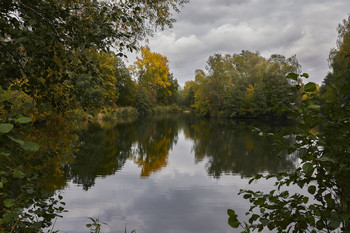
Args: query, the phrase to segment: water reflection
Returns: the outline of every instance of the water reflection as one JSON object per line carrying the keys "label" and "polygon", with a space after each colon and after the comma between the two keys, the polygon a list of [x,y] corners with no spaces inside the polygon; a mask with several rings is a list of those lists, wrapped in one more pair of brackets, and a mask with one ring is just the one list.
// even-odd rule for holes
{"label": "water reflection", "polygon": [[170,117],[166,118],[156,119],[153,120],[139,121],[135,123],[136,127],[135,129],[137,133],[134,139],[134,144],[136,144],[136,148],[133,153],[132,157],[133,161],[137,164],[142,168],[140,176],[144,178],[150,176],[150,174],[160,170],[167,165],[169,151],[177,141],[178,129],[178,123],[176,118]]}
{"label": "water reflection", "polygon": [[95,184],[96,177],[113,175],[124,166],[125,162],[130,159],[141,168],[141,177],[146,178],[153,174],[162,170],[168,163],[169,152],[177,142],[179,132],[183,131],[186,139],[193,141],[192,149],[194,153],[196,163],[200,163],[205,160],[207,173],[215,178],[219,178],[224,174],[241,174],[242,176],[265,172],[273,173],[279,171],[293,169],[293,161],[286,156],[279,157],[273,152],[272,143],[269,139],[260,137],[251,131],[252,127],[271,127],[255,122],[246,122],[223,119],[215,119],[197,118],[191,115],[180,115],[176,116],[154,117],[115,125],[111,124],[107,127],[100,123],[91,123],[85,131],[81,132],[80,137],[82,144],[79,151],[75,155],[75,162],[67,165],[65,171],[73,182],[82,185],[86,191]]}
{"label": "water reflection", "polygon": [[134,124],[129,124],[131,123],[117,125],[117,127],[107,128],[103,128],[98,122],[90,123],[85,131],[81,132],[79,136],[81,141],[81,144],[79,150],[75,155],[75,162],[66,165],[65,169],[66,173],[74,182],[83,186],[84,190],[87,190],[95,184],[96,177],[112,175],[117,171],[121,169],[126,161],[131,155],[133,141],[130,139],[135,137],[135,133]]}
{"label": "water reflection", "polygon": [[277,157],[273,147],[272,140],[268,138],[259,136],[251,131],[253,127],[265,128],[270,127],[270,131],[274,129],[269,126],[255,122],[247,122],[227,120],[217,119],[199,119],[198,122],[191,125],[186,133],[188,137],[194,140],[194,145],[195,159],[199,162],[205,158],[209,158],[206,166],[208,174],[218,178],[224,173],[238,173],[243,176],[255,174],[261,172],[266,172],[273,173],[284,170],[290,170],[294,168],[293,160],[289,160],[287,156],[281,157]]}

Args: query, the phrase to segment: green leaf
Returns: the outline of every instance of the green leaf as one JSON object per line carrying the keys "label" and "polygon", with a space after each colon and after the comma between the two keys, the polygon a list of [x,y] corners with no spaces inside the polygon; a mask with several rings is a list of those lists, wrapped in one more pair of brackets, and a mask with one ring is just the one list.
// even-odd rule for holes
{"label": "green leaf", "polygon": [[320,106],[315,104],[312,104],[308,106],[309,109],[317,111],[320,109]]}
{"label": "green leaf", "polygon": [[22,117],[15,120],[15,122],[22,124],[24,124],[29,122],[33,119],[29,117]]}
{"label": "green leaf", "polygon": [[306,204],[307,204],[307,203],[309,199],[308,197],[304,197],[303,199],[303,203]]}
{"label": "green leaf", "polygon": [[2,152],[0,152],[0,155],[8,157],[9,155],[10,157],[10,153]]}
{"label": "green leaf", "polygon": [[260,222],[263,223],[261,224],[265,226],[269,224],[270,221],[268,219],[262,218],[261,217]]}
{"label": "green leaf", "polygon": [[232,217],[237,217],[237,215],[234,210],[230,209],[228,209],[227,212],[228,215]]}
{"label": "green leaf", "polygon": [[304,87],[304,91],[308,92],[312,92],[316,91],[317,87],[315,83],[314,82],[311,82],[307,83]]}
{"label": "green leaf", "polygon": [[39,145],[33,142],[24,141],[20,139],[16,139],[10,136],[7,137],[9,138],[13,141],[19,144],[24,150],[37,151],[40,147]]}
{"label": "green leaf", "polygon": [[25,150],[36,151],[41,147],[39,145],[33,142],[30,142],[26,141],[25,141],[23,146],[22,144],[22,148]]}
{"label": "green leaf", "polygon": [[313,165],[310,163],[304,163],[302,167],[303,171],[306,173],[311,173],[313,170]]}
{"label": "green leaf", "polygon": [[250,217],[249,222],[251,224],[259,218],[259,215],[255,214],[254,214]]}
{"label": "green leaf", "polygon": [[339,219],[331,219],[330,224],[329,222],[329,227],[334,230],[338,228],[339,227],[341,222],[340,221]]}
{"label": "green leaf", "polygon": [[323,162],[329,162],[333,163],[337,162],[333,159],[326,156],[322,156],[322,157],[315,160]]}
{"label": "green leaf", "polygon": [[17,143],[21,145],[22,147],[24,145],[24,141],[19,139],[16,139],[10,136],[8,136],[8,138]]}
{"label": "green leaf", "polygon": [[34,190],[32,189],[28,189],[27,192],[29,194],[33,194],[34,192]]}
{"label": "green leaf", "polygon": [[289,73],[286,77],[286,78],[291,79],[297,81],[298,79],[298,77],[299,75],[295,73]]}
{"label": "green leaf", "polygon": [[251,198],[251,194],[246,194],[242,197],[245,199],[247,199]]}
{"label": "green leaf", "polygon": [[308,191],[310,194],[314,194],[316,191],[316,187],[313,185],[312,185],[308,187]]}
{"label": "green leaf", "polygon": [[229,225],[233,228],[238,228],[240,224],[238,220],[236,219],[238,218],[233,217],[229,217],[228,221]]}
{"label": "green leaf", "polygon": [[264,204],[266,200],[265,198],[258,198],[255,202],[254,200],[254,205],[255,205],[259,206]]}
{"label": "green leaf", "polygon": [[1,181],[0,183],[0,187],[2,190],[3,186],[3,183]]}
{"label": "green leaf", "polygon": [[14,178],[18,178],[21,179],[25,177],[25,173],[22,172],[22,171],[15,169],[14,170],[12,173],[12,175]]}
{"label": "green leaf", "polygon": [[309,78],[309,75],[306,73],[304,73],[300,76],[307,78]]}
{"label": "green leaf", "polygon": [[15,203],[15,200],[13,199],[7,199],[3,201],[4,206],[8,208],[12,207]]}
{"label": "green leaf", "polygon": [[9,133],[13,128],[14,127],[13,124],[7,123],[4,123],[0,124],[0,133]]}

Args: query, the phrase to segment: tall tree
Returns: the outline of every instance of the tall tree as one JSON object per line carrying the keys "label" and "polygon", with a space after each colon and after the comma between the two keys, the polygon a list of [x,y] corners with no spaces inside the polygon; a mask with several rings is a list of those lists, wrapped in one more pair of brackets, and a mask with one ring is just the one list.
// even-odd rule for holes
{"label": "tall tree", "polygon": [[295,56],[289,58],[279,55],[272,55],[268,60],[259,54],[248,51],[242,51],[241,53],[232,55],[226,55],[216,54],[208,58],[207,67],[207,74],[203,71],[197,72],[195,81],[197,89],[196,90],[194,107],[202,114],[207,115],[216,114],[223,111],[229,117],[233,117],[265,115],[272,115],[277,113],[277,109],[283,107],[288,108],[292,99],[292,95],[289,95],[289,90],[291,83],[284,78],[290,72],[299,72],[300,66]]}
{"label": "tall tree", "polygon": [[153,103],[166,104],[169,102],[169,98],[173,95],[176,95],[178,86],[169,70],[168,59],[164,56],[158,53],[152,52],[150,51],[149,47],[141,47],[141,57],[137,59],[134,63],[130,68],[134,73],[138,80],[138,85],[143,88],[147,90]]}
{"label": "tall tree", "polygon": [[125,50],[135,50],[138,46],[137,42],[153,32],[157,28],[171,27],[174,20],[172,16],[172,10],[178,11],[181,6],[188,0],[145,1],[141,0],[109,1],[85,0],[44,1],[38,0],[31,1],[27,0],[6,0],[0,2],[0,85],[5,89],[15,80],[20,80],[25,84],[21,89],[31,96],[36,98],[38,104],[45,103],[55,107],[70,107],[65,103],[67,98],[59,96],[56,91],[70,93],[69,80],[76,69],[78,64],[74,58],[76,56],[83,58],[84,49],[108,50],[113,47],[122,55]]}
{"label": "tall tree", "polygon": [[326,77],[323,82],[323,87],[322,93],[327,92],[327,95],[337,95],[336,92],[341,92],[344,96],[343,102],[349,105],[350,99],[350,52],[350,15],[347,20],[343,20],[343,23],[338,25],[338,31],[337,48],[331,50],[329,57],[331,71]]}

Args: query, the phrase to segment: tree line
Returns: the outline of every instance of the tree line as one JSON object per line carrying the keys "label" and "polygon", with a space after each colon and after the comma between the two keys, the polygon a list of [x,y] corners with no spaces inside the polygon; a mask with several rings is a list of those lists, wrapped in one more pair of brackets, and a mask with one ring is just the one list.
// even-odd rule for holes
{"label": "tree line", "polygon": [[206,72],[200,69],[195,70],[195,81],[186,81],[181,102],[186,106],[192,108],[202,115],[212,116],[215,115],[222,115],[228,117],[249,117],[283,115],[287,114],[288,110],[294,106],[298,101],[299,96],[291,92],[291,87],[294,82],[285,78],[290,73],[300,73],[301,67],[295,56],[288,58],[278,54],[271,55],[268,59],[261,56],[258,52],[242,51],[243,52],[231,55],[227,54],[215,54],[209,57],[207,63]]}

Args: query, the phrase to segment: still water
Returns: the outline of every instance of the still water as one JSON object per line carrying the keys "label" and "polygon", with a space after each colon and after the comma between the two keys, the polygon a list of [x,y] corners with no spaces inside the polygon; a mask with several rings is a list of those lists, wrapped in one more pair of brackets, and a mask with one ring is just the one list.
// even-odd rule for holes
{"label": "still water", "polygon": [[128,233],[135,229],[137,233],[174,233],[197,232],[205,233],[224,232],[239,232],[228,225],[226,212],[228,208],[234,209],[243,221],[250,204],[237,194],[240,189],[269,190],[273,187],[271,182],[260,182],[249,185],[247,176],[258,172],[271,173],[284,170],[292,170],[295,166],[295,159],[287,156],[278,157],[273,149],[271,140],[260,137],[252,132],[253,127],[267,128],[271,131],[280,129],[282,125],[268,126],[257,122],[235,121],[224,119],[213,119],[197,118],[189,114],[185,115],[154,117],[130,122],[108,122],[92,123],[79,135],[81,140],[80,150],[75,155],[75,162],[64,167],[70,181],[64,190],[59,191],[64,198],[68,212],[63,214],[63,218],[57,220],[54,229],[72,233],[89,232],[85,225],[90,222],[89,217],[99,220],[109,225],[103,225],[102,232],[124,232],[126,227]]}

